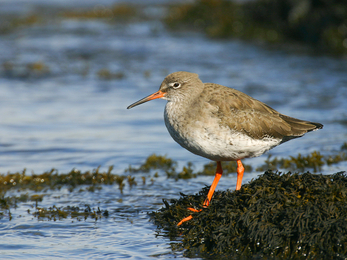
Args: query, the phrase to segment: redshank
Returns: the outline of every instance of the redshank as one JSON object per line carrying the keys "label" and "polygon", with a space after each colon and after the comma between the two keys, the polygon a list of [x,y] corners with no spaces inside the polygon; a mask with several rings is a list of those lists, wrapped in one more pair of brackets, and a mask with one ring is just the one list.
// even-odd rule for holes
{"label": "redshank", "polygon": [[[322,124],[297,119],[281,114],[267,105],[235,89],[212,83],[203,83],[195,73],[179,71],[168,75],[162,83],[158,91],[138,101],[127,107],[128,109],[151,100],[160,98],[168,101],[164,113],[164,118],[167,129],[174,140],[183,147],[193,153],[217,162],[216,175],[202,207],[207,207],[210,203],[215,189],[222,175],[221,161],[237,161],[237,175],[236,190],[240,189],[244,172],[244,168],[242,164],[241,159],[259,156],[271,149],[289,140],[303,136],[305,133],[323,128]],[[178,225],[192,218],[191,214],[182,220]],[[189,210],[196,212],[200,211],[189,207]]]}

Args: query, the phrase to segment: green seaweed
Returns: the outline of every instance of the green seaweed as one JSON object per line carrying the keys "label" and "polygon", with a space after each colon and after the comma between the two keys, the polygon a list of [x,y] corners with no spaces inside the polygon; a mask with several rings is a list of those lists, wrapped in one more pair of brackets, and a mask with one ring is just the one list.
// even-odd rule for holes
{"label": "green seaweed", "polygon": [[[193,213],[187,210],[187,207],[193,207],[200,208],[208,192],[208,187],[202,189],[198,194],[189,196],[182,194],[181,198],[177,200],[164,201],[164,207],[157,211],[150,213],[152,219],[164,233],[172,239],[176,239],[180,234],[182,241],[179,246],[185,249],[184,254],[189,257],[196,257],[240,259],[345,259],[347,255],[347,236],[345,230],[345,224],[347,217],[347,176],[343,172],[330,175],[317,175],[308,173],[300,174],[293,174],[289,172],[284,174],[267,171],[263,175],[247,184],[243,185],[240,191],[216,191],[209,207],[198,213]],[[193,219],[178,227],[176,226],[178,222],[189,214],[193,214]]]}
{"label": "green seaweed", "polygon": [[168,177],[172,177],[176,179],[188,179],[197,177],[197,173],[196,175],[193,171],[193,163],[189,162],[188,161],[187,166],[185,166],[183,167],[181,172],[177,173],[171,173],[171,175],[168,174],[168,171],[167,173]]}
{"label": "green seaweed", "polygon": [[[6,196],[6,193],[10,190],[16,189],[18,191],[33,190],[31,191],[40,192],[48,190],[46,189],[54,190],[59,189],[64,186],[68,187],[69,191],[72,192],[77,187],[81,185],[87,185],[86,189],[80,189],[79,192],[87,191],[88,192],[93,192],[102,189],[102,184],[107,185],[112,185],[117,184],[120,191],[122,193],[125,186],[124,180],[127,179],[127,182],[130,188],[137,184],[135,177],[112,174],[113,165],[105,172],[100,172],[98,168],[91,171],[82,172],[73,168],[68,174],[60,173],[54,169],[48,172],[44,172],[43,174],[38,174],[26,175],[26,170],[24,170],[20,173],[14,173],[0,174],[0,217],[4,217],[6,212],[10,214],[10,208],[16,208],[18,202],[34,201],[37,207],[47,194],[45,193],[29,195],[27,194],[21,194],[19,197],[14,195]],[[36,212],[39,217],[48,212],[46,208],[44,211]]]}
{"label": "green seaweed", "polygon": [[256,169],[258,171],[264,171],[268,169],[274,170],[277,169],[298,170],[302,171],[306,170],[311,169],[315,172],[322,171],[322,166],[336,164],[342,161],[347,161],[347,154],[344,152],[340,152],[334,155],[322,155],[317,151],[313,151],[310,155],[304,156],[299,153],[296,157],[291,156],[288,158],[280,158],[280,159],[276,157],[272,159],[272,155],[269,155],[267,159],[265,160],[265,164],[261,166]]}
{"label": "green seaweed", "polygon": [[[26,175],[26,170],[24,170],[20,173],[18,172],[16,173],[0,174],[0,189],[3,194],[10,189],[14,188],[19,189],[27,189],[37,191],[41,191],[46,188],[53,189],[60,189],[64,185],[69,186],[72,191],[76,187],[80,185],[88,185],[107,184],[109,185],[118,184],[120,189],[124,187],[123,181],[126,177],[121,175],[113,174],[111,173],[114,166],[110,166],[107,172],[100,172],[98,168],[91,171],[82,172],[76,169],[72,169],[69,173],[59,173],[55,168],[50,171],[39,174]],[[134,181],[130,181],[132,183],[132,185]]]}
{"label": "green seaweed", "polygon": [[165,155],[163,156],[152,154],[146,159],[145,163],[144,163],[137,168],[133,168],[130,164],[128,168],[124,171],[126,172],[133,173],[142,172],[147,173],[151,171],[152,170],[160,169],[166,171],[172,170],[176,169],[177,165],[177,162],[176,162],[171,159],[166,157]]}
{"label": "green seaweed", "polygon": [[[130,165],[124,172],[136,173],[140,172],[144,173],[148,173],[152,170],[163,170],[166,174],[168,178],[181,179],[185,179],[194,178],[200,175],[215,175],[216,171],[216,162],[212,162],[208,163],[203,166],[203,170],[198,172],[194,172],[194,166],[192,162],[187,162],[187,165],[183,167],[181,171],[177,171],[177,162],[165,156],[155,155],[157,154],[151,154],[146,160],[143,164],[136,168]],[[236,173],[237,166],[236,162],[223,162],[223,174]],[[252,171],[252,167],[250,165],[244,164],[245,170],[248,171]],[[154,177],[158,177],[158,172],[155,173]]]}
{"label": "green seaweed", "polygon": [[109,215],[108,211],[106,210],[100,210],[99,206],[97,210],[93,209],[88,205],[85,205],[85,208],[66,206],[68,207],[57,207],[55,206],[47,208],[36,207],[34,212],[30,213],[28,211],[28,213],[33,215],[39,219],[37,220],[52,220],[54,221],[64,219],[69,217],[72,219],[77,219],[78,221],[85,220],[88,218],[94,219],[96,221],[103,217],[108,217]]}
{"label": "green seaweed", "polygon": [[[341,147],[341,151],[336,154],[330,155],[323,155],[318,151],[314,151],[307,155],[298,154],[297,156],[289,156],[289,158],[282,158],[274,157],[270,154],[264,162],[265,163],[254,170],[261,172],[268,170],[287,169],[285,170],[299,171],[312,170],[315,172],[321,171],[323,166],[337,164],[343,161],[347,161],[347,154],[344,152],[346,144],[345,142]],[[216,167],[216,162],[210,162],[203,165],[203,170],[194,173],[194,165],[189,161],[185,167],[180,171],[177,170],[177,162],[164,156],[153,154],[146,159],[146,161],[137,168],[135,168],[130,165],[124,172],[136,173],[140,172],[147,173],[153,170],[163,170],[166,174],[168,178],[181,179],[195,178],[199,175],[215,175]],[[236,173],[237,167],[236,162],[231,161],[222,163],[223,173],[225,175],[232,173]],[[253,169],[251,165],[243,164],[246,172],[251,172]],[[155,172],[154,177],[158,177],[158,172]]]}

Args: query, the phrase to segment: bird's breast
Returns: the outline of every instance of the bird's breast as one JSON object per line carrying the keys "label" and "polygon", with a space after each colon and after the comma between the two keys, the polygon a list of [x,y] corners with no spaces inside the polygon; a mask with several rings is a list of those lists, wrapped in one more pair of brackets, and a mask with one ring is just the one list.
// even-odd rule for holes
{"label": "bird's breast", "polygon": [[227,126],[224,126],[219,118],[210,114],[208,115],[201,112],[193,115],[178,105],[170,104],[172,102],[168,102],[165,109],[164,116],[166,126],[170,134],[175,141],[183,147],[193,153],[212,160],[219,161],[225,161],[236,160],[245,158],[258,156],[275,146],[279,144],[280,140],[272,139],[265,139],[257,140],[250,137],[243,133],[235,131]]}

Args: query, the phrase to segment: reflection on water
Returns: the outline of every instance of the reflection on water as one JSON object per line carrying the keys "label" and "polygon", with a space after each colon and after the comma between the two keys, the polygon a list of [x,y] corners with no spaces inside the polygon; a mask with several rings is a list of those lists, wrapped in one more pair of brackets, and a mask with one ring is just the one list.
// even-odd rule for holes
{"label": "reflection on water", "polygon": [[[309,153],[315,150],[328,154],[339,149],[342,143],[347,140],[347,60],[327,57],[315,57],[279,50],[268,49],[243,42],[209,40],[196,33],[168,33],[157,19],[131,23],[108,23],[101,20],[77,20],[60,18],[17,29],[0,37],[0,169],[1,173],[19,171],[26,169],[39,173],[55,168],[62,172],[70,171],[73,167],[83,170],[90,170],[99,166],[104,169],[113,164],[115,173],[122,174],[129,164],[138,165],[151,153],[165,154],[183,164],[191,160],[198,168],[208,161],[187,152],[174,142],[168,134],[163,121],[164,100],[154,101],[132,110],[125,110],[128,105],[158,89],[163,78],[169,73],[180,70],[197,72],[204,82],[214,82],[238,89],[268,104],[284,114],[325,124],[324,129],[285,144],[271,151],[273,155],[284,156]],[[3,256],[10,258],[64,257],[71,258],[148,258],[154,255],[158,258],[182,257],[181,253],[171,253],[169,239],[155,236],[155,226],[148,221],[147,212],[159,209],[163,199],[178,198],[179,192],[194,193],[212,182],[212,177],[200,177],[195,179],[174,181],[159,176],[152,184],[140,185],[126,190],[123,195],[113,187],[106,186],[93,193],[63,190],[55,191],[41,202],[40,206],[45,207],[87,204],[109,210],[110,216],[99,221],[75,221],[68,219],[56,221],[38,221],[26,212],[35,203],[24,203],[12,212],[12,222],[2,217],[1,234],[4,239],[1,248]],[[236,176],[228,175],[217,189],[234,188]],[[326,174],[347,168],[345,164],[323,168]],[[262,164],[267,155],[246,161],[254,167]],[[13,12],[25,12],[29,10],[5,3],[0,3]],[[245,182],[255,178],[259,173],[245,173]],[[80,4],[75,1],[63,1],[71,5]]]}

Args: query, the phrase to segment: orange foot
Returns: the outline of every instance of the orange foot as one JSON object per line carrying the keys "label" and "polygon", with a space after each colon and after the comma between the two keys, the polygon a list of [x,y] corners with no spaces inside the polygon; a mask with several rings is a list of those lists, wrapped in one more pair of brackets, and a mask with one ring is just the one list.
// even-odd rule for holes
{"label": "orange foot", "polygon": [[[179,226],[185,222],[190,220],[194,217],[191,215],[190,215],[187,217],[182,219],[177,225],[178,226]],[[207,208],[209,206],[210,202],[208,198],[204,201],[203,208]],[[196,213],[196,212],[200,212],[203,210],[201,209],[195,209],[190,207],[186,209]]]}
{"label": "orange foot", "polygon": [[[216,174],[213,182],[211,186],[206,199],[203,204],[203,207],[206,208],[209,206],[211,200],[216,187],[222,175],[222,171],[221,162],[219,161],[218,160],[217,165]],[[178,226],[179,226],[183,223],[192,219],[193,218],[192,215],[189,216],[181,220],[177,225]],[[200,210],[197,210],[193,208],[186,208],[189,210],[195,212],[201,212],[201,208]]]}
{"label": "orange foot", "polygon": [[[209,205],[216,187],[221,177],[223,172],[220,161],[217,161],[217,165],[216,174],[212,184],[209,191],[206,199],[203,204],[203,208],[207,208]],[[244,172],[244,168],[242,164],[241,160],[237,160],[237,181],[236,190],[240,190],[243,176]],[[179,226],[185,222],[190,220],[194,217],[191,214],[187,217],[182,219],[177,225],[178,226]],[[196,210],[198,209],[190,208],[186,208],[189,210],[193,212],[201,212],[202,210],[203,209]]]}
{"label": "orange foot", "polygon": [[[182,219],[177,225],[178,226],[179,226],[185,222],[190,220],[194,217],[191,215],[189,215],[189,216]],[[193,212],[200,212],[203,210],[199,209],[199,210],[192,208],[187,208],[187,210],[189,210]]]}

